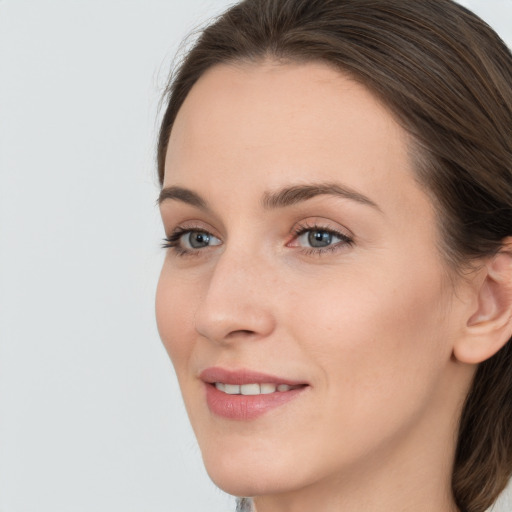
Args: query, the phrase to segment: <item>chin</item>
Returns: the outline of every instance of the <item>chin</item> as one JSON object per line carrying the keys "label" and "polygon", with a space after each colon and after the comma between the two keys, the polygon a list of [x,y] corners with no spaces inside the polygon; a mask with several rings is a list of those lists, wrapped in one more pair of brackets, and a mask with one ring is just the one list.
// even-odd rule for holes
{"label": "chin", "polygon": [[236,472],[231,469],[207,468],[208,474],[215,485],[228,494],[239,497],[250,497],[277,494],[292,490],[295,486],[291,482],[287,482],[282,480],[276,482],[274,478],[269,475],[266,475],[259,470],[253,469],[248,466],[241,470]]}
{"label": "chin", "polygon": [[270,457],[264,452],[252,449],[249,445],[246,450],[237,450],[229,449],[220,454],[218,449],[211,453],[203,452],[203,459],[207,472],[211,479],[220,489],[234,496],[247,497],[280,493],[293,489],[302,477],[289,467],[284,456],[275,457],[279,450],[272,450]]}
{"label": "chin", "polygon": [[277,490],[268,486],[267,482],[261,481],[261,475],[255,476],[252,471],[247,470],[237,474],[231,471],[225,472],[214,469],[210,472],[207,467],[207,471],[211,479],[216,486],[228,494],[239,497],[252,497],[260,495],[274,494]]}

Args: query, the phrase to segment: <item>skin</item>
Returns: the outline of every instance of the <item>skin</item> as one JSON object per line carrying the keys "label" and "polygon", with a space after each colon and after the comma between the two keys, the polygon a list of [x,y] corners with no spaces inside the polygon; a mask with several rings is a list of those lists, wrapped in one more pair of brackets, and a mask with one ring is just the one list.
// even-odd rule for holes
{"label": "skin", "polygon": [[[460,280],[453,276],[440,253],[433,206],[414,176],[407,135],[390,113],[368,90],[322,63],[286,64],[267,63],[220,65],[211,69],[195,84],[179,112],[171,134],[166,161],[164,187],[180,186],[197,193],[208,207],[189,204],[180,198],[162,200],[160,208],[167,237],[178,228],[211,233],[210,245],[183,255],[188,236],[167,251],[158,287],[156,310],[160,334],[177,372],[185,403],[209,474],[219,487],[237,496],[255,496],[257,512],[286,511],[457,511],[449,489],[458,417],[475,368],[452,355],[476,306],[470,279]],[[251,421],[234,421],[213,415],[207,407],[200,372],[213,365],[233,369],[249,369],[309,383],[308,388],[294,400]],[[267,208],[261,199],[286,187],[312,184],[336,184],[366,197],[372,203],[324,193],[292,205]],[[296,236],[297,227],[335,231],[351,238],[352,244],[339,237],[323,252],[309,246],[307,235]]]}

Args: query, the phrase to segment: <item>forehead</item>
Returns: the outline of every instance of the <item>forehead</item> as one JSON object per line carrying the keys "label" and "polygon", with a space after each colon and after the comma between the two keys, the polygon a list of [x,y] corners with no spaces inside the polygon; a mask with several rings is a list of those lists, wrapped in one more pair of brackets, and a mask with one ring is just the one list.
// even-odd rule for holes
{"label": "forehead", "polygon": [[243,189],[257,190],[277,188],[293,182],[316,180],[327,181],[340,180],[349,182],[350,186],[380,193],[383,188],[394,189],[394,193],[409,193],[408,188],[417,186],[411,172],[408,137],[385,106],[367,89],[347,76],[327,65],[319,62],[281,64],[269,61],[258,64],[248,63],[215,66],[202,76],[191,90],[176,118],[167,150],[164,185],[202,186],[206,180],[214,182],[212,186],[231,190],[239,185]]}

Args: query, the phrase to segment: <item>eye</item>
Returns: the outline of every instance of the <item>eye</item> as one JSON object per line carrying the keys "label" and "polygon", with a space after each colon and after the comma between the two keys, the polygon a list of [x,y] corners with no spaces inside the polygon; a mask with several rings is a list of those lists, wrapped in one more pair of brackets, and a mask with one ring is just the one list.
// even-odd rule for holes
{"label": "eye", "polygon": [[342,239],[331,231],[316,229],[318,230],[310,230],[306,231],[301,235],[297,239],[299,243],[303,246],[307,246],[309,243],[309,247],[316,248],[324,248],[340,241]]}
{"label": "eye", "polygon": [[287,245],[290,247],[299,247],[310,253],[322,253],[328,251],[332,251],[353,245],[353,239],[349,236],[341,232],[334,229],[316,225],[299,225],[294,228],[295,238]]}
{"label": "eye", "polygon": [[170,236],[164,239],[163,248],[171,248],[175,250],[178,255],[186,255],[211,246],[216,246],[222,244],[221,240],[205,230],[177,228]]}
{"label": "eye", "polygon": [[221,243],[219,239],[207,232],[201,231],[190,231],[181,235],[179,241],[181,245],[184,249],[192,249],[190,250],[206,248],[205,247],[218,245]]}

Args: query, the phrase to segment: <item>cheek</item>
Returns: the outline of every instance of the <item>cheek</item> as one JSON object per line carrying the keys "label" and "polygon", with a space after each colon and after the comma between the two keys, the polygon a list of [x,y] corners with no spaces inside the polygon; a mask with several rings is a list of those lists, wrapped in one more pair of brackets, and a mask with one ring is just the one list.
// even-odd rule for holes
{"label": "cheek", "polygon": [[390,274],[361,274],[358,279],[355,273],[348,279],[331,279],[321,294],[305,291],[294,307],[294,338],[300,341],[304,349],[321,370],[320,380],[327,391],[325,396],[335,404],[341,415],[349,411],[355,419],[354,410],[371,417],[381,415],[383,406],[389,412],[395,407],[398,418],[402,409],[408,409],[428,399],[428,394],[432,393],[439,376],[450,357],[451,351],[447,340],[449,335],[443,313],[443,290],[439,276],[431,273],[415,277],[397,274],[390,280]]}
{"label": "cheek", "polygon": [[193,346],[192,342],[194,313],[196,309],[194,303],[199,293],[192,293],[191,287],[171,277],[171,273],[164,264],[158,283],[156,295],[156,317],[159,334],[179,377],[190,357]]}

